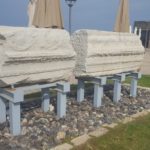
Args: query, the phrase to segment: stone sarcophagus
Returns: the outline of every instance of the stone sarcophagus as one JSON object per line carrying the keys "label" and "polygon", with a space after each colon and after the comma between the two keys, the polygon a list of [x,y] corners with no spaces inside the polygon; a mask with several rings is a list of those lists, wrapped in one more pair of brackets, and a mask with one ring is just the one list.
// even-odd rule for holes
{"label": "stone sarcophagus", "polygon": [[124,72],[132,71],[136,71],[140,69],[144,55],[144,49],[142,45],[139,37],[133,34],[125,33],[106,32],[102,31],[90,30],[79,30],[74,33],[71,38],[73,46],[77,54],[77,59],[75,68],[74,72],[77,77],[82,76],[95,76],[110,75],[119,73]]}
{"label": "stone sarcophagus", "polygon": [[75,53],[71,44],[70,39],[69,33],[67,31],[58,29],[43,29],[33,28],[11,27],[0,27],[0,87],[7,85],[19,83],[20,84],[28,83],[51,82],[61,80],[68,80],[72,73],[72,71],[75,65]]}

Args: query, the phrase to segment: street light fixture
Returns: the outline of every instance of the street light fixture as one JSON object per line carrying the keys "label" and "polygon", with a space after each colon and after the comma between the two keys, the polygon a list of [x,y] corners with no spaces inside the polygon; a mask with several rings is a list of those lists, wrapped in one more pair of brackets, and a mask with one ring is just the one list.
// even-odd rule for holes
{"label": "street light fixture", "polygon": [[72,24],[71,19],[71,13],[72,15],[71,11],[73,11],[71,9],[77,0],[65,0],[66,3],[69,7],[69,32],[71,36],[71,34],[72,30],[71,32],[72,28],[71,30],[72,25],[71,22]]}

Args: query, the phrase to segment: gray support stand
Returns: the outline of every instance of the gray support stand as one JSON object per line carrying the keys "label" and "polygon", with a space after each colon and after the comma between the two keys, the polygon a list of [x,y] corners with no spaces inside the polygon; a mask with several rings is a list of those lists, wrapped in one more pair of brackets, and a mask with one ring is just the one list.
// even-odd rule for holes
{"label": "gray support stand", "polygon": [[20,134],[21,132],[20,116],[20,101],[21,103],[24,99],[24,97],[23,90],[16,89],[14,93],[13,94],[13,101],[9,101],[9,108],[10,124],[10,132],[15,136]]}
{"label": "gray support stand", "polygon": [[103,92],[103,88],[100,84],[96,84],[95,82],[94,87],[94,105],[93,103],[94,107],[100,107],[102,103]]}
{"label": "gray support stand", "polygon": [[14,103],[10,101],[9,104],[9,108],[10,122],[10,130],[11,134],[15,135],[13,136],[19,135],[21,131],[20,122],[20,103]]}
{"label": "gray support stand", "polygon": [[2,123],[6,122],[6,105],[4,100],[0,97],[0,123]]}
{"label": "gray support stand", "polygon": [[84,81],[80,79],[78,79],[77,92],[77,100],[78,102],[82,102],[84,99],[84,91],[85,93],[84,86]]}
{"label": "gray support stand", "polygon": [[137,95],[137,85],[138,79],[134,78],[132,78],[131,81],[130,94],[130,96],[135,98]]}
{"label": "gray support stand", "polygon": [[57,116],[60,118],[64,117],[66,114],[66,93],[65,93],[58,91],[57,94]]}
{"label": "gray support stand", "polygon": [[49,111],[50,97],[50,93],[49,88],[45,88],[43,89],[42,90],[42,109],[44,112],[48,112]]}
{"label": "gray support stand", "polygon": [[106,83],[107,78],[105,77],[84,77],[80,78],[76,78],[78,79],[77,96],[77,100],[78,102],[82,102],[84,99],[84,91],[85,93],[84,85],[84,81],[86,81],[90,82],[94,84],[94,95],[93,106],[96,107],[100,107],[102,103],[103,91],[103,85],[107,84]]}
{"label": "gray support stand", "polygon": [[101,93],[101,98],[105,97],[104,96],[104,89],[102,85],[101,88],[102,86]]}
{"label": "gray support stand", "polygon": [[130,92],[130,96],[135,98],[137,95],[137,87],[138,79],[142,78],[141,77],[141,73],[133,73],[129,76],[131,76],[131,83]]}
{"label": "gray support stand", "polygon": [[49,92],[49,88],[52,87],[57,87],[57,92],[58,90],[57,97],[57,114],[60,118],[65,116],[66,114],[66,93],[70,91],[70,84],[66,82],[54,82],[56,83],[44,84],[38,84],[30,86],[23,87],[19,87],[17,88],[13,87],[13,89],[10,89],[0,88],[0,123],[5,121],[6,119],[6,107],[4,102],[3,99],[9,101],[9,107],[10,125],[10,132],[15,136],[20,134],[21,133],[21,129],[20,112],[20,103],[24,101],[24,92],[27,91],[37,89],[42,89],[42,94],[43,98],[42,103],[42,108],[45,112],[48,111],[50,98]]}
{"label": "gray support stand", "polygon": [[94,99],[93,103],[94,107],[98,107],[97,108],[101,106],[102,105],[102,101],[104,90],[103,92],[103,87],[106,83],[107,79],[106,77],[96,77],[98,78],[93,78],[94,88]]}
{"label": "gray support stand", "polygon": [[121,82],[120,81],[116,79],[115,81],[114,79],[114,91],[113,98],[113,102],[118,102],[121,98]]}
{"label": "gray support stand", "polygon": [[64,117],[65,115],[66,117],[66,105],[67,101],[66,97],[66,93],[70,91],[70,84],[68,83],[58,83],[57,86],[58,91],[57,92],[57,116],[60,118]]}
{"label": "gray support stand", "polygon": [[117,102],[116,103],[121,99],[121,82],[124,81],[125,81],[125,74],[118,74],[113,77],[114,81],[114,87],[113,98],[113,102]]}

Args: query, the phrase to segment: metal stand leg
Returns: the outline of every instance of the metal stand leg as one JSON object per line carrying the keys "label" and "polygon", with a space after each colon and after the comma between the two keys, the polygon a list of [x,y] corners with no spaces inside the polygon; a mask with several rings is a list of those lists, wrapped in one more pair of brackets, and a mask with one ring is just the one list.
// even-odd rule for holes
{"label": "metal stand leg", "polygon": [[130,91],[130,96],[131,96],[135,98],[137,95],[137,85],[138,79],[133,77],[132,77]]}
{"label": "metal stand leg", "polygon": [[78,102],[82,102],[84,99],[84,81],[79,79],[78,81],[77,92],[77,100]]}
{"label": "metal stand leg", "polygon": [[6,106],[5,102],[1,97],[0,100],[0,123],[2,123],[6,122]]}
{"label": "metal stand leg", "polygon": [[58,91],[57,94],[57,116],[61,118],[65,116],[66,114],[66,93],[65,93]]}
{"label": "metal stand leg", "polygon": [[139,80],[142,76],[143,75],[139,72],[133,72],[135,73],[131,73],[129,76],[131,77],[131,83],[130,92],[130,96],[134,97],[134,99],[137,95],[137,88],[138,78]]}
{"label": "metal stand leg", "polygon": [[[9,107],[10,125],[10,132],[15,136],[20,134],[21,133],[20,108],[20,103],[24,101],[24,91],[27,91],[35,89],[42,89],[42,107],[43,111],[47,112],[49,109],[50,98],[49,89],[51,87],[57,87],[57,92],[58,90],[57,97],[57,113],[59,117],[62,117],[66,115],[66,93],[70,91],[70,84],[67,82],[61,81],[63,82],[59,82],[47,84],[43,84],[23,87],[19,87],[17,88],[13,87],[13,90],[7,89],[0,89],[1,95],[1,97],[9,101]],[[6,107],[4,102],[0,97],[0,123],[5,121],[6,119]]]}
{"label": "metal stand leg", "polygon": [[21,131],[20,120],[20,103],[17,103],[9,102],[9,108],[10,122],[10,131],[14,136],[19,135]]}
{"label": "metal stand leg", "polygon": [[49,108],[50,100],[49,88],[44,88],[46,89],[42,89],[42,109],[44,112],[48,112]]}
{"label": "metal stand leg", "polygon": [[121,98],[121,81],[117,80],[114,80],[114,89],[113,100],[114,102],[118,102]]}
{"label": "metal stand leg", "polygon": [[104,90],[103,86],[101,86],[102,90],[101,88],[101,98],[105,97],[104,96]]}
{"label": "metal stand leg", "polygon": [[95,82],[94,87],[94,107],[100,107],[102,103],[102,100],[103,88],[100,84],[96,84]]}

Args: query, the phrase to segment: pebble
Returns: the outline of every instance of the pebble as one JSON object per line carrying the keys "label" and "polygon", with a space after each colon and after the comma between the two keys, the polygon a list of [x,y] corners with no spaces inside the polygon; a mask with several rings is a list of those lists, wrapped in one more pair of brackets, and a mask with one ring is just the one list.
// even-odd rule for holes
{"label": "pebble", "polygon": [[9,138],[11,137],[11,134],[9,133],[4,133],[4,137]]}
{"label": "pebble", "polygon": [[54,107],[51,103],[49,106],[49,111],[52,112],[54,111]]}
{"label": "pebble", "polygon": [[57,133],[56,139],[59,140],[65,139],[66,135],[66,133],[62,131],[61,131]]}
{"label": "pebble", "polygon": [[28,122],[26,118],[24,118],[22,122],[22,126],[27,126]]}
{"label": "pebble", "polygon": [[88,120],[88,124],[91,126],[95,125],[94,124],[94,121],[92,120]]}
{"label": "pebble", "polygon": [[26,127],[22,127],[21,134],[22,135],[26,135],[27,133],[28,132]]}
{"label": "pebble", "polygon": [[[27,107],[30,105],[26,105],[27,108],[23,107],[21,115],[24,117],[21,122],[22,128],[21,135],[16,137],[11,136],[9,132],[9,123],[0,124],[0,143],[6,144],[2,148],[3,150],[7,150],[9,146],[16,150],[46,150],[51,148],[57,145],[62,143],[64,139],[68,137],[71,138],[88,133],[94,131],[104,124],[107,123],[111,125],[111,123],[118,121],[128,116],[135,114],[144,110],[145,109],[150,109],[150,103],[149,99],[150,95],[150,91],[142,89],[138,90],[138,95],[137,99],[129,97],[129,91],[130,91],[129,87],[124,86],[122,90],[123,95],[121,100],[116,104],[112,102],[111,98],[113,93],[112,91],[112,87],[105,87],[105,94],[102,103],[104,104],[99,108],[93,108],[93,96],[89,95],[85,97],[85,101],[78,103],[74,97],[70,97],[67,103],[67,113],[66,117],[61,119],[57,116],[55,112],[56,104],[56,99],[54,98],[51,99],[51,104],[47,113],[42,112],[42,111],[39,107],[35,107],[36,105],[39,106],[41,105],[39,101],[33,102],[32,104],[35,108],[31,110]],[[25,110],[29,110],[31,111],[23,111]]]}

